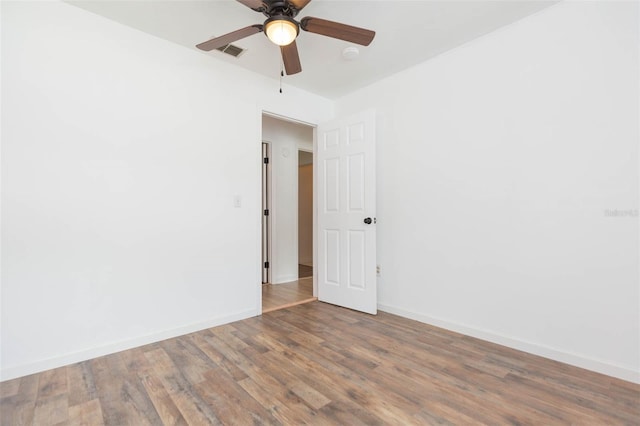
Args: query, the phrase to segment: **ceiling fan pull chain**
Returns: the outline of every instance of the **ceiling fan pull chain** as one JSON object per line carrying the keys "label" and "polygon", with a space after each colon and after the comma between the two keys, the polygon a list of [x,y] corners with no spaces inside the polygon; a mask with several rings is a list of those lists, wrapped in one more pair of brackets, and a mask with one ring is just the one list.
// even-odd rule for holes
{"label": "ceiling fan pull chain", "polygon": [[282,95],[283,92],[282,87],[282,80],[284,76],[284,72],[282,62],[281,64],[280,81],[280,87],[279,91]]}

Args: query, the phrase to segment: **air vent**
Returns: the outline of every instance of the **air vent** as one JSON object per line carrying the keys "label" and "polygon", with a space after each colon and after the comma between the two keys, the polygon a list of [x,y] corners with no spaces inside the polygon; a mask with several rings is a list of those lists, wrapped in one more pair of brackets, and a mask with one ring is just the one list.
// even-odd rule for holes
{"label": "air vent", "polygon": [[230,44],[226,45],[216,49],[218,50],[237,58],[238,57],[244,53],[245,49],[243,49],[237,46]]}

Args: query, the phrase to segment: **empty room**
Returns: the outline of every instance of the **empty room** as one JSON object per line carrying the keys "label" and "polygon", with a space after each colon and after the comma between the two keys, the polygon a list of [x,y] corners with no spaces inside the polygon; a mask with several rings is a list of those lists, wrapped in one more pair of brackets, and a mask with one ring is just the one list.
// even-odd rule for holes
{"label": "empty room", "polygon": [[640,6],[639,1],[205,0],[1,0],[0,5],[0,425],[164,425],[435,424],[640,425]]}

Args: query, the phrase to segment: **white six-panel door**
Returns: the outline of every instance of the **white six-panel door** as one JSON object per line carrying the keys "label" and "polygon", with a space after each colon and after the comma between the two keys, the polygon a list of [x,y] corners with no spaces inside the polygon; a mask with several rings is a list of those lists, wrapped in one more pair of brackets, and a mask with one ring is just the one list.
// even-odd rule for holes
{"label": "white six-panel door", "polygon": [[367,111],[353,116],[320,125],[317,131],[317,202],[318,210],[317,261],[318,299],[322,301],[373,314],[377,313],[376,262],[375,137],[375,111]]}

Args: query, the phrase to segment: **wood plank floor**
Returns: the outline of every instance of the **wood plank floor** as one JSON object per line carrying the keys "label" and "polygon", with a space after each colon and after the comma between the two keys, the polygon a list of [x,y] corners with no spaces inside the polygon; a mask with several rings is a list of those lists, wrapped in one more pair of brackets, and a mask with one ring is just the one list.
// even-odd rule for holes
{"label": "wood plank floor", "polygon": [[352,425],[399,424],[525,424],[540,425],[573,424],[581,425],[640,424],[640,386],[384,313],[371,316],[317,302],[313,302],[142,347],[1,383],[0,388],[1,424],[174,425],[329,424]]}
{"label": "wood plank floor", "polygon": [[263,313],[271,312],[275,310],[286,308],[300,304],[317,300],[313,295],[313,282],[311,277],[305,278],[289,283],[270,285],[272,284],[262,284],[262,293]]}

